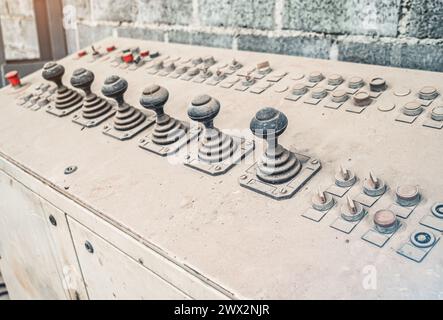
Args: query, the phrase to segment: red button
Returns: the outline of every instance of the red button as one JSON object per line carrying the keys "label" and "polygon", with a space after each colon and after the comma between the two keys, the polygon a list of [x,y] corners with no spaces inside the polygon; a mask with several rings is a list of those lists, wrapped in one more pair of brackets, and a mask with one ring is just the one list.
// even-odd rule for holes
{"label": "red button", "polygon": [[145,51],[140,52],[140,56],[142,57],[146,57],[149,56],[150,52],[149,50],[145,50]]}
{"label": "red button", "polygon": [[110,46],[106,48],[107,52],[111,52],[117,49],[116,48],[113,44],[112,46]]}
{"label": "red button", "polygon": [[84,50],[80,51],[79,51],[77,55],[78,55],[79,59],[80,58],[84,56],[87,55],[87,52]]}
{"label": "red button", "polygon": [[123,58],[122,56],[124,62],[129,63],[133,62],[134,61],[134,57],[132,53],[128,53],[124,55],[123,54]]}
{"label": "red button", "polygon": [[6,78],[13,87],[20,86],[21,84],[20,78],[18,72],[19,71],[9,71],[5,76]]}

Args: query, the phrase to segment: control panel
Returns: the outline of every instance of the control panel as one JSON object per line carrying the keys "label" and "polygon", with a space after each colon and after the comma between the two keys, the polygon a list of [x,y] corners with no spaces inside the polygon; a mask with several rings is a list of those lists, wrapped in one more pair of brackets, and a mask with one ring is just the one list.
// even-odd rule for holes
{"label": "control panel", "polygon": [[179,266],[185,266],[238,298],[443,298],[443,256],[440,241],[443,230],[443,170],[441,153],[443,145],[443,74],[437,73],[269,54],[116,38],[109,38],[57,62],[49,62],[39,71],[21,80],[16,71],[7,75],[10,85],[0,91],[0,156],[80,205],[129,235],[147,243]]}

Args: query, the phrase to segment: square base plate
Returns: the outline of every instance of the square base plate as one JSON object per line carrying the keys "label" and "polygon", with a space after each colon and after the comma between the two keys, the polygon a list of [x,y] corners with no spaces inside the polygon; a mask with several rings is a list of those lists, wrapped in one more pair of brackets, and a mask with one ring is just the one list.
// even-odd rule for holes
{"label": "square base plate", "polygon": [[428,215],[424,217],[420,222],[421,225],[431,228],[440,232],[443,232],[443,219],[438,218],[433,215]]}
{"label": "square base plate", "polygon": [[382,248],[395,233],[400,228],[401,224],[399,221],[397,227],[395,231],[389,234],[384,234],[379,232],[373,228],[367,231],[362,237],[362,239],[368,242],[373,244],[378,247]]}
{"label": "square base plate", "polygon": [[63,117],[68,115],[79,109],[83,106],[83,99],[82,101],[75,105],[69,108],[63,109],[58,109],[55,107],[55,103],[56,102],[52,101],[46,106],[46,111],[49,113],[58,117]]}
{"label": "square base plate", "polygon": [[95,127],[103,122],[113,116],[116,112],[115,108],[112,108],[111,110],[101,116],[97,118],[91,119],[87,119],[83,117],[82,116],[81,112],[75,114],[72,120],[75,123],[88,128]]}
{"label": "square base plate", "polygon": [[260,180],[256,175],[256,169],[257,163],[256,163],[246,170],[239,180],[240,185],[246,188],[277,200],[289,199],[303,187],[321,168],[321,163],[317,160],[311,160],[308,156],[296,153],[294,153],[301,163],[302,167],[299,173],[294,178],[287,182],[282,184],[270,184]]}
{"label": "square base plate", "polygon": [[209,163],[202,161],[198,160],[198,152],[197,150],[193,153],[187,155],[184,163],[185,165],[198,170],[205,173],[215,176],[223,174],[230,170],[234,165],[238,163],[250,153],[254,150],[255,146],[254,141],[234,136],[231,136],[238,145],[237,149],[232,156],[224,161],[216,163]]}
{"label": "square base plate", "polygon": [[409,259],[419,263],[419,262],[424,261],[423,260],[427,255],[436,245],[439,241],[440,237],[435,236],[435,234],[433,235],[436,237],[435,241],[433,245],[427,248],[420,248],[415,246],[409,241],[400,246],[400,247],[397,251],[397,253]]}
{"label": "square base plate", "polygon": [[106,125],[103,130],[104,134],[114,138],[122,141],[131,139],[132,138],[145,129],[152,125],[155,121],[156,117],[155,115],[151,115],[151,116],[146,115],[146,117],[145,121],[136,127],[130,130],[126,131],[120,131],[115,129],[112,125],[113,124]]}
{"label": "square base plate", "polygon": [[361,221],[365,218],[367,214],[367,210],[365,208],[365,212],[363,216],[360,220],[356,221],[348,221],[342,218],[341,216],[336,219],[330,226],[330,227],[347,234],[350,234]]}
{"label": "square base plate", "polygon": [[317,209],[309,208],[303,215],[302,213],[302,217],[309,219],[315,222],[320,222],[334,207],[336,204],[334,199],[334,205],[331,209],[323,211],[315,210]]}
{"label": "square base plate", "polygon": [[389,207],[389,211],[390,210],[399,217],[403,219],[407,219],[411,214],[417,206],[418,204],[414,206],[410,207],[403,207],[395,203]]}
{"label": "square base plate", "polygon": [[175,153],[179,150],[184,146],[197,137],[201,131],[201,126],[195,126],[190,129],[189,123],[185,122],[182,122],[187,129],[186,134],[182,138],[171,144],[167,145],[159,145],[152,142],[152,133],[151,133],[140,139],[139,147],[159,155],[162,156],[167,156]]}

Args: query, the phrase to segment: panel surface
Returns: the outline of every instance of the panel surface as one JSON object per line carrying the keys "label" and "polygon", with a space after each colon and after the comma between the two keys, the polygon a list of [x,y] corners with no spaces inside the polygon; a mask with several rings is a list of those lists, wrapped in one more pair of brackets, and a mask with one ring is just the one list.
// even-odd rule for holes
{"label": "panel surface", "polygon": [[[443,130],[422,126],[429,118],[431,109],[442,103],[441,96],[437,97],[412,124],[396,121],[404,104],[417,98],[418,91],[425,86],[434,86],[442,94],[443,74],[437,73],[265,54],[124,39],[107,39],[95,46],[103,48],[115,43],[119,49],[137,46],[159,51],[161,56],[186,57],[213,55],[216,60],[228,63],[234,58],[249,67],[268,59],[273,70],[289,74],[260,94],[228,88],[149,74],[146,65],[136,70],[113,68],[108,61],[89,62],[88,57],[81,59],[69,57],[61,61],[67,70],[63,81],[67,84],[74,69],[81,66],[95,71],[94,91],[99,92],[106,76],[116,73],[129,81],[127,101],[137,107],[142,90],[147,84],[156,83],[169,89],[170,98],[164,110],[180,120],[187,120],[187,106],[193,97],[206,92],[221,102],[221,112],[214,122],[217,127],[247,134],[251,117],[263,106],[273,106],[286,114],[289,120],[288,130],[280,137],[281,144],[293,150],[321,160],[322,168],[305,187],[289,200],[277,201],[241,187],[237,179],[256,161],[263,151],[260,140],[254,153],[226,174],[214,177],[184,166],[177,158],[165,158],[139,148],[139,138],[150,132],[152,127],[132,140],[119,141],[102,134],[102,126],[90,129],[83,129],[71,121],[72,117],[57,118],[42,110],[34,111],[18,106],[8,87],[1,90],[2,104],[0,108],[0,151],[3,157],[28,170],[77,203],[90,208],[128,234],[143,239],[179,265],[186,266],[223,287],[237,297],[260,298],[442,298],[443,256],[439,242],[420,264],[407,259],[396,252],[419,226],[419,221],[429,214],[433,204],[443,200],[441,147],[443,142]],[[318,223],[301,216],[310,208],[312,193],[320,187],[326,189],[333,183],[335,171],[340,164],[353,170],[359,178],[357,185],[347,192],[352,197],[358,197],[363,180],[372,170],[390,186],[388,192],[370,208],[365,218],[348,234],[329,227],[339,216],[338,209],[345,201],[337,197],[337,204]],[[326,76],[339,72],[346,80],[353,76],[361,76],[366,82],[375,77],[384,77],[389,88],[360,113],[348,112],[346,104],[337,109],[325,108],[325,100],[317,104],[305,103],[307,96],[296,101],[287,100],[288,90],[282,92],[285,86],[292,87],[300,76],[318,70]],[[373,226],[372,219],[376,210],[388,208],[395,202],[394,190],[400,184],[419,185],[422,200],[396,233],[381,249],[360,238]],[[24,79],[35,84],[43,82],[39,73]],[[64,174],[65,167],[76,165],[77,171],[69,175]],[[388,112],[379,111],[390,104],[396,107]]]}

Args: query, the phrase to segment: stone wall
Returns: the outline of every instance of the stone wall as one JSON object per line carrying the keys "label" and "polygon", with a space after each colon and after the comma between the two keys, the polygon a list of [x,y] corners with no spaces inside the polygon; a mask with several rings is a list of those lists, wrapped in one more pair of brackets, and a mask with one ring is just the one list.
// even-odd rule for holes
{"label": "stone wall", "polygon": [[[443,0],[131,0],[64,0],[67,19],[76,22],[67,33],[69,51],[73,52],[107,36],[116,35],[130,37],[208,46],[288,54],[329,59],[439,71],[443,71]],[[29,1],[0,0],[0,6],[3,13],[4,3],[28,3]],[[19,46],[9,46],[14,49]]]}

